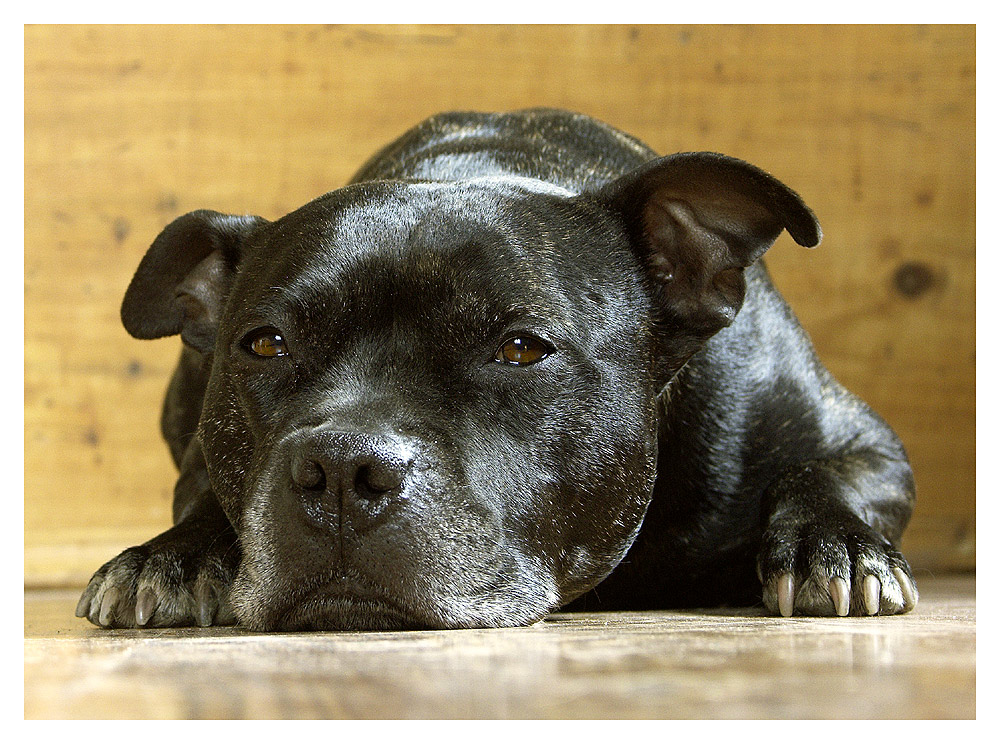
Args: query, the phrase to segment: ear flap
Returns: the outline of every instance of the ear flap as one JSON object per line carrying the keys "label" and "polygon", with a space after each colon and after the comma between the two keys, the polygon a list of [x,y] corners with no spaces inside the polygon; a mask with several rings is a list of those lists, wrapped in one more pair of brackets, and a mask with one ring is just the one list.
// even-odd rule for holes
{"label": "ear flap", "polygon": [[153,339],[180,333],[184,342],[199,351],[206,352],[213,348],[220,313],[236,270],[245,238],[255,227],[267,221],[259,217],[227,215],[207,210],[199,210],[179,217],[166,227],[153,243],[142,260],[123,300],[121,315],[126,330],[136,338]]}
{"label": "ear flap", "polygon": [[743,161],[713,153],[682,153],[658,159],[606,186],[599,194],[623,219],[633,247],[646,270],[656,307],[658,323],[669,338],[668,363],[674,372],[712,335],[732,323],[743,303],[745,288],[744,269],[760,258],[785,228],[801,246],[817,246],[822,236],[816,218],[796,193],[757,167]]}

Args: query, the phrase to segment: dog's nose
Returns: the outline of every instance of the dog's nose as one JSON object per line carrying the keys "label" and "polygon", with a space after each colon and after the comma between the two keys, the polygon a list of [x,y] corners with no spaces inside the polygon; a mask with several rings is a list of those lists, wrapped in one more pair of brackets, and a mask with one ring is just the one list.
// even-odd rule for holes
{"label": "dog's nose", "polygon": [[405,444],[393,439],[374,436],[362,433],[321,430],[301,443],[292,454],[291,467],[291,480],[305,494],[320,495],[337,500],[341,509],[360,502],[373,503],[400,495],[403,491],[412,465],[412,458]]}

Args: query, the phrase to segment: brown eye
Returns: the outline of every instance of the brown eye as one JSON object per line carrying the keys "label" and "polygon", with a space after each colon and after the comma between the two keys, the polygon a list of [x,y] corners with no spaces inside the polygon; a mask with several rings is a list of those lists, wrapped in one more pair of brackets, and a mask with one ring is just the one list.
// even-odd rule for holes
{"label": "brown eye", "polygon": [[548,356],[551,350],[546,343],[532,336],[524,335],[510,338],[500,347],[495,357],[495,361],[520,366],[530,365]]}
{"label": "brown eye", "polygon": [[288,352],[283,337],[275,328],[262,328],[253,331],[244,338],[243,346],[257,356],[268,358],[286,356]]}

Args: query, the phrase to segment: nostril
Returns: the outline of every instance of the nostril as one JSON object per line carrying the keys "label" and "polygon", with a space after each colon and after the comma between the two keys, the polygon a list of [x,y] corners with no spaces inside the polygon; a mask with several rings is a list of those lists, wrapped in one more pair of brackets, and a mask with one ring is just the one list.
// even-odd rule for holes
{"label": "nostril", "polygon": [[408,482],[413,467],[414,457],[410,448],[389,437],[381,438],[361,433],[333,431],[321,429],[299,440],[291,452],[287,478],[296,493],[311,504],[322,503],[329,509],[344,508],[353,505],[368,510],[381,509],[396,501],[406,499]]}
{"label": "nostril", "polygon": [[313,460],[302,458],[294,461],[292,465],[292,479],[295,484],[305,489],[318,491],[325,490],[326,486],[326,475],[321,465]]}
{"label": "nostril", "polygon": [[377,495],[400,489],[405,478],[404,470],[389,463],[363,464],[356,471],[354,484],[356,492],[360,494],[372,494]]}

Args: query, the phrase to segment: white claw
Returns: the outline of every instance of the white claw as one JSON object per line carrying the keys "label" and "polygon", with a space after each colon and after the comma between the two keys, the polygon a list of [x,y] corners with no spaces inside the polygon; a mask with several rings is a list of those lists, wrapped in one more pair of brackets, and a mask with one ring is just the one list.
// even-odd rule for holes
{"label": "white claw", "polygon": [[909,611],[917,604],[917,594],[915,588],[907,575],[899,568],[894,568],[893,571],[895,577],[900,586],[903,597],[904,605],[904,610]]}
{"label": "white claw", "polygon": [[834,577],[830,580],[829,587],[829,591],[837,615],[842,617],[847,615],[849,611],[850,597],[850,590],[846,581],[840,577]]}
{"label": "white claw", "polygon": [[881,587],[879,580],[874,575],[867,575],[864,579],[862,588],[866,613],[873,616],[878,613],[880,607]]}
{"label": "white claw", "polygon": [[794,581],[793,576],[789,573],[785,573],[778,577],[776,591],[779,611],[782,616],[789,617],[793,614],[794,604]]}

